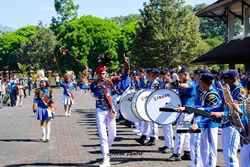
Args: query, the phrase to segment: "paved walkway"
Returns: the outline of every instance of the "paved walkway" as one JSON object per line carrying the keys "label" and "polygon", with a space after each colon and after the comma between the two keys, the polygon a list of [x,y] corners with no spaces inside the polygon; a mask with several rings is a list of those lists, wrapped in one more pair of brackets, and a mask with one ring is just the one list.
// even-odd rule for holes
{"label": "paved walkway", "polygon": [[[62,90],[55,89],[54,93],[56,101],[55,107],[57,108],[57,112],[52,124],[51,140],[47,143],[41,142],[41,131],[39,125],[39,121],[37,121],[32,111],[32,96],[29,96],[25,99],[22,107],[5,107],[0,110],[0,166],[98,166],[100,160],[100,153],[99,140],[96,129],[94,105],[94,100],[89,93],[82,95],[78,92],[75,92],[76,99],[75,104],[73,107],[72,117],[65,117],[61,103],[61,98]],[[112,166],[123,167],[127,166],[142,167],[172,166],[179,167],[186,167],[189,165],[189,161],[174,162],[166,162],[163,160],[170,155],[158,153],[157,149],[158,147],[163,145],[162,128],[160,128],[160,138],[157,142],[157,146],[141,146],[133,140],[138,137],[133,133],[131,128],[128,128],[117,122],[117,137],[111,151],[111,162]],[[224,166],[221,147],[221,142],[219,137],[218,160],[218,166]]]}

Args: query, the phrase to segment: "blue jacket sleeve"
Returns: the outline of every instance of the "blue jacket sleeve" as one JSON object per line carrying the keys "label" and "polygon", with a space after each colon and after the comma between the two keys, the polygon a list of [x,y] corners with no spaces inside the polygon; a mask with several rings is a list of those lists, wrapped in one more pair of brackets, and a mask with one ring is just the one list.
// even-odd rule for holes
{"label": "blue jacket sleeve", "polygon": [[198,127],[201,128],[202,128],[206,127],[207,124],[210,119],[211,118],[205,118],[203,119],[198,122],[197,123]]}

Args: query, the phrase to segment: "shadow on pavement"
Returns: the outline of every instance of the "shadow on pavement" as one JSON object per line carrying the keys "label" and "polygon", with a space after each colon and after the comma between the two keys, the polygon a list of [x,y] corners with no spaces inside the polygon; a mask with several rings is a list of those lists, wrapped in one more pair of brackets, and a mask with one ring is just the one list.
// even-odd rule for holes
{"label": "shadow on pavement", "polygon": [[[110,151],[111,157],[121,156],[138,155],[148,152],[149,153],[159,153],[159,151],[157,150],[144,150],[146,149],[141,150],[137,149],[131,150],[124,150],[126,149],[121,150],[115,149],[111,149]],[[101,154],[101,151],[99,150],[92,150],[94,151],[89,151],[89,153],[94,154]],[[113,159],[112,157],[111,159]]]}
{"label": "shadow on pavement", "polygon": [[[112,144],[112,147],[127,147],[140,146],[139,144]],[[91,144],[89,145],[80,145],[83,147],[100,147],[100,144]]]}
{"label": "shadow on pavement", "polygon": [[42,142],[42,140],[40,139],[0,139],[0,142]]}
{"label": "shadow on pavement", "polygon": [[95,166],[97,165],[92,165],[88,163],[24,163],[20,164],[7,165],[4,167],[15,167],[30,166],[75,166],[86,167]]}

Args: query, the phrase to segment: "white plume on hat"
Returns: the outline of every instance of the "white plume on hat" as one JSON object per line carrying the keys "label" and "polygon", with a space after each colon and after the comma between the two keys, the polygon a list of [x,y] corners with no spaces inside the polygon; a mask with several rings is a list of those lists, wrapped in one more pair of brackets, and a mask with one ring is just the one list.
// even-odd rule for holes
{"label": "white plume on hat", "polygon": [[44,77],[40,78],[40,81],[48,81],[48,78],[47,77]]}
{"label": "white plume on hat", "polygon": [[43,69],[37,71],[37,75],[41,78],[45,77],[45,73]]}
{"label": "white plume on hat", "polygon": [[42,69],[37,71],[37,75],[39,76],[39,80],[42,81],[48,81],[48,79],[49,78],[45,77],[45,71]]}

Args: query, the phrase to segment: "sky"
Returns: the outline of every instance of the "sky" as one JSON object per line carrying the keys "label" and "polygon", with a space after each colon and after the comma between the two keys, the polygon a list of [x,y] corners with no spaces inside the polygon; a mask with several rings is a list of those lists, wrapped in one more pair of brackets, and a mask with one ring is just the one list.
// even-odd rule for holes
{"label": "sky", "polygon": [[[9,26],[13,28],[19,28],[23,26],[30,25],[37,25],[40,19],[44,24],[50,24],[52,16],[56,16],[56,13],[54,9],[54,0],[1,0],[0,11],[0,25]],[[87,15],[93,15],[102,18],[120,16],[125,16],[129,14],[135,14],[140,12],[138,10],[143,8],[143,3],[149,0],[75,0],[75,4],[79,4],[78,16]],[[186,3],[193,6],[196,4],[204,3],[211,4],[217,0],[186,0]]]}

